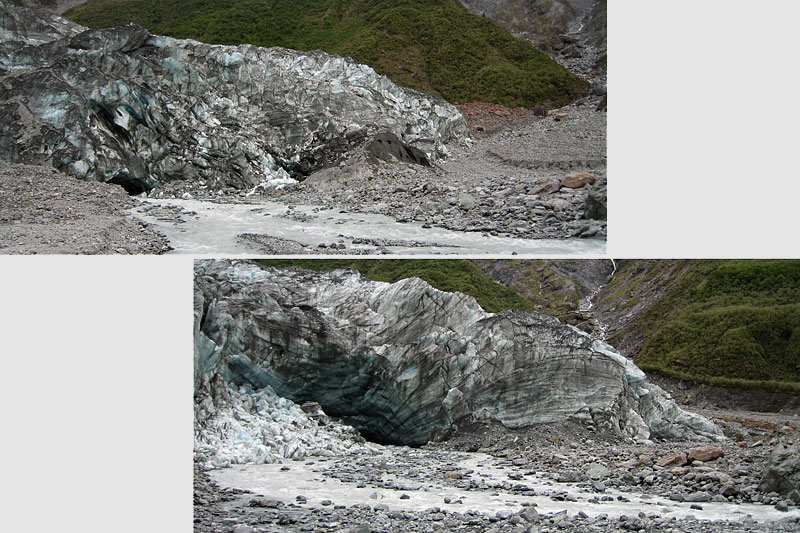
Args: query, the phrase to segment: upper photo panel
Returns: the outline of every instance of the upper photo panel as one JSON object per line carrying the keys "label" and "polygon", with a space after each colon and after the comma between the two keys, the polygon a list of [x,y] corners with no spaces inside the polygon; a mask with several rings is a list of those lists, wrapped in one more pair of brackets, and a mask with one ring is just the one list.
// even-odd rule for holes
{"label": "upper photo panel", "polygon": [[262,0],[185,2],[181,0],[0,0],[0,254],[138,254],[185,253],[201,255],[326,254],[438,254],[457,255],[604,254],[606,250],[606,0]]}

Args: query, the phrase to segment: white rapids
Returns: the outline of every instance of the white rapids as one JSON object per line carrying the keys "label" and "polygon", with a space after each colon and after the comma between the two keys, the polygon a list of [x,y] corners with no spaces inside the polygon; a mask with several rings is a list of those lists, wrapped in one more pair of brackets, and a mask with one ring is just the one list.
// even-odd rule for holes
{"label": "white rapids", "polygon": [[[599,239],[526,239],[485,235],[479,232],[461,232],[436,227],[424,228],[422,222],[401,223],[386,215],[346,212],[339,209],[306,205],[288,206],[278,202],[263,200],[256,204],[220,203],[191,199],[145,199],[141,205],[131,211],[134,216],[148,223],[167,237],[175,253],[210,254],[258,254],[259,250],[240,240],[239,235],[246,233],[263,235],[295,241],[313,248],[321,244],[344,243],[347,250],[357,254],[361,250],[377,251],[378,245],[354,243],[354,239],[376,239],[394,242],[380,248],[386,253],[401,254],[461,255],[510,254],[527,255],[590,254],[601,255],[605,253],[606,241]],[[148,205],[175,206],[194,213],[181,215],[185,222],[165,221],[142,211]]]}
{"label": "white rapids", "polygon": [[[791,516],[800,517],[800,511],[781,512],[768,505],[704,502],[701,509],[690,509],[690,503],[672,501],[664,497],[634,492],[622,492],[609,487],[601,496],[612,496],[615,501],[598,501],[598,494],[576,483],[559,483],[538,474],[527,474],[520,480],[513,480],[506,475],[511,472],[492,456],[479,453],[445,453],[448,460],[458,459],[458,467],[471,471],[468,476],[476,481],[491,484],[507,482],[513,485],[521,483],[536,492],[533,496],[495,488],[465,490],[439,482],[425,482],[387,473],[382,479],[400,488],[392,489],[366,484],[362,487],[323,475],[323,471],[334,466],[338,458],[309,457],[302,461],[287,460],[282,463],[254,465],[235,465],[230,468],[209,471],[210,477],[222,487],[244,489],[288,504],[293,503],[298,495],[306,496],[308,507],[321,507],[326,499],[337,505],[384,504],[392,511],[420,511],[436,507],[446,511],[463,513],[472,510],[491,515],[502,509],[516,512],[527,506],[534,506],[541,515],[566,511],[569,516],[582,511],[592,518],[603,513],[615,519],[622,515],[635,516],[640,512],[654,513],[666,518],[682,519],[691,516],[704,521],[726,520],[733,521],[747,517],[760,522],[777,520]],[[392,447],[385,447],[383,454],[392,454]],[[566,497],[556,501],[554,495]]]}

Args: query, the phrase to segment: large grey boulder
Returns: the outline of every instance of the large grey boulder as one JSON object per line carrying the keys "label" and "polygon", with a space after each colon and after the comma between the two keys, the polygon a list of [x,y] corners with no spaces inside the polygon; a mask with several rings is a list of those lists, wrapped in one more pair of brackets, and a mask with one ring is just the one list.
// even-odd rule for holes
{"label": "large grey boulder", "polygon": [[800,443],[795,442],[790,444],[780,443],[772,452],[760,484],[760,489],[764,492],[777,492],[800,505]]}
{"label": "large grey boulder", "polygon": [[584,217],[588,219],[594,219],[607,220],[607,178],[601,177],[598,181],[591,186],[587,195]]}
{"label": "large grey boulder", "polygon": [[219,375],[227,384],[255,389],[269,386],[278,394],[297,402],[316,401],[331,415],[340,417],[374,441],[417,445],[438,437],[459,419],[496,420],[511,428],[582,418],[622,436],[644,439],[655,438],[722,439],[721,431],[706,419],[680,410],[666,393],[646,380],[644,373],[610,346],[548,315],[510,310],[494,314],[485,312],[470,295],[441,292],[416,277],[390,284],[371,281],[348,269],[324,273],[263,268],[246,262],[206,261],[196,263],[195,314],[195,387]]}
{"label": "large grey boulder", "polygon": [[312,170],[332,163],[379,132],[395,135],[409,151],[431,162],[443,153],[445,142],[467,134],[466,125],[458,110],[443,100],[399,86],[350,59],[323,53],[251,46],[223,46],[151,35],[139,25],[90,30],[48,14],[0,1],[0,158],[13,162],[51,165],[82,179],[117,182],[134,194],[173,180],[201,181],[212,192],[228,187],[250,188],[262,183],[286,183],[290,178],[301,179]]}

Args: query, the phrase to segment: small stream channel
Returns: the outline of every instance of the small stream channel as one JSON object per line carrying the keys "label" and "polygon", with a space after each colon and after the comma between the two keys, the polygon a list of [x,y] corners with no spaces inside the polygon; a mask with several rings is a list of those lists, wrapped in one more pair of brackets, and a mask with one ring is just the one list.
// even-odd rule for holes
{"label": "small stream channel", "polygon": [[585,298],[580,302],[578,311],[588,316],[593,329],[596,335],[600,340],[605,341],[607,336],[608,324],[601,321],[594,316],[591,311],[594,306],[594,300],[597,296],[604,288],[613,277],[617,270],[617,266],[614,259],[610,259],[613,265],[613,269],[610,275],[607,277],[606,282],[600,285],[595,289]]}

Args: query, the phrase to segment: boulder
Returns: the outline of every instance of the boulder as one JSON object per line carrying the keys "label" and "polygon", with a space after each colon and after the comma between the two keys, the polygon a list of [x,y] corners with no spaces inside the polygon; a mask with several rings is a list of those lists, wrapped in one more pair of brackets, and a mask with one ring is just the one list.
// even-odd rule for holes
{"label": "boulder", "polygon": [[597,480],[603,479],[609,475],[610,470],[603,465],[599,463],[592,463],[586,466],[586,473],[590,479]]}
{"label": "boulder", "polygon": [[712,461],[724,456],[724,451],[717,446],[705,445],[693,448],[688,452],[687,457],[690,462],[697,461],[701,461],[705,462]]}
{"label": "boulder", "polygon": [[607,181],[605,177],[601,177],[589,189],[586,201],[584,217],[588,219],[593,219],[606,220],[607,216]]}
{"label": "boulder", "polygon": [[759,486],[760,490],[765,493],[776,492],[800,505],[800,443],[795,442],[791,444],[781,443],[772,451]]}
{"label": "boulder", "polygon": [[392,284],[372,281],[349,269],[318,273],[297,269],[279,269],[234,261],[205,261],[196,263],[196,386],[217,376],[234,386],[257,390],[266,386],[295,402],[317,401],[327,413],[353,425],[372,441],[417,445],[444,435],[455,422],[465,418],[478,421],[497,421],[511,428],[566,421],[578,413],[590,415],[595,426],[635,439],[668,438],[711,440],[723,438],[720,430],[705,418],[682,411],[662,389],[648,382],[642,371],[607,344],[549,315],[513,310],[487,314],[470,295],[438,291],[419,278],[407,278]]}
{"label": "boulder", "polygon": [[475,200],[474,196],[468,193],[460,193],[458,197],[458,204],[462,209],[469,210],[474,208],[476,204],[476,200]]}
{"label": "boulder", "polygon": [[551,179],[535,186],[530,193],[531,195],[544,194],[548,194],[556,192],[561,188],[561,182],[557,179]]}
{"label": "boulder", "polygon": [[664,467],[683,466],[688,464],[688,460],[687,455],[683,452],[677,451],[679,452],[674,452],[660,458],[656,463],[657,466]]}
{"label": "boulder", "polygon": [[572,188],[581,188],[588,184],[595,184],[596,178],[594,174],[586,172],[573,172],[565,175],[561,182],[561,187]]}

